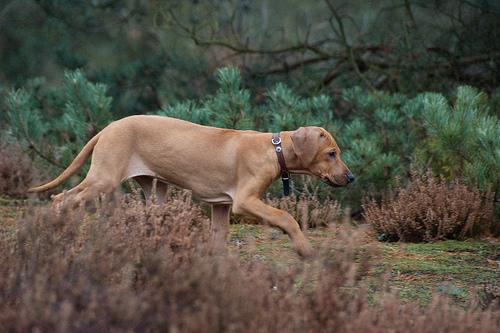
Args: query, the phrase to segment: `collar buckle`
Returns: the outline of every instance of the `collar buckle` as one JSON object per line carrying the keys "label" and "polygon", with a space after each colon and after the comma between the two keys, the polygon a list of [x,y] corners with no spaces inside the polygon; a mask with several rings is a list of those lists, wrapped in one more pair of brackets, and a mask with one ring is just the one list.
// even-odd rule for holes
{"label": "collar buckle", "polygon": [[[279,133],[275,133],[275,135],[274,133],[271,141],[274,146],[279,145],[281,144],[281,136],[280,138]],[[277,137],[274,136],[276,135]]]}

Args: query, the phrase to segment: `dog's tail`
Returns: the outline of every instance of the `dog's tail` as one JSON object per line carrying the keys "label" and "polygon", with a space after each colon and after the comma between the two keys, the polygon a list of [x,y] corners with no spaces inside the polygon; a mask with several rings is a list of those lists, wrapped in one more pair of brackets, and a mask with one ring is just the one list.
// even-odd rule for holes
{"label": "dog's tail", "polygon": [[80,169],[87,159],[92,152],[100,136],[101,132],[99,132],[87,143],[76,157],[72,162],[58,177],[51,181],[45,184],[35,187],[29,189],[28,192],[41,192],[55,187],[59,185]]}

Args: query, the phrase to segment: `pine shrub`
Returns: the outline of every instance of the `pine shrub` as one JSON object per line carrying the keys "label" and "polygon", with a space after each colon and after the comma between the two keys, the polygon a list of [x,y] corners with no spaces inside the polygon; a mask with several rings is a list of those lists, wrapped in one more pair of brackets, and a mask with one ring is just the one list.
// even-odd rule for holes
{"label": "pine shrub", "polygon": [[104,84],[90,82],[80,70],[64,72],[63,85],[60,89],[47,89],[44,79],[34,79],[28,82],[26,87],[8,92],[6,98],[7,117],[8,125],[7,130],[18,139],[19,143],[39,157],[57,168],[59,172],[71,162],[87,141],[96,134],[112,120],[111,109],[112,98],[107,96],[107,88]]}
{"label": "pine shrub", "polygon": [[421,163],[431,162],[431,166],[434,172],[452,179],[458,177],[464,178],[469,184],[473,184],[486,191],[496,192],[500,183],[500,174],[497,169],[500,158],[500,123],[497,116],[490,114],[490,105],[487,95],[470,86],[462,86],[457,89],[453,105],[450,105],[443,95],[434,93],[420,94],[414,102],[422,105],[421,122],[426,135],[416,151]]}
{"label": "pine shrub", "polygon": [[379,205],[374,199],[363,205],[364,211],[363,216],[367,222],[371,224],[380,235],[381,239],[396,240],[407,242],[428,242],[446,239],[463,239],[488,230],[492,219],[493,208],[491,198],[483,198],[479,191],[471,189],[457,180],[450,183],[443,179],[438,179],[429,172],[422,176],[413,175],[408,187],[397,190],[395,194],[386,199]]}

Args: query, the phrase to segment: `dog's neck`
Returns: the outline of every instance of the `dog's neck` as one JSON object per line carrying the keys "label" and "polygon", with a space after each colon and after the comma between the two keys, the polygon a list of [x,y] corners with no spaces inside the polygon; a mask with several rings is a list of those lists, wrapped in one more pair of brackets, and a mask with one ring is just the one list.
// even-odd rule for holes
{"label": "dog's neck", "polygon": [[304,167],[295,152],[293,147],[293,143],[291,137],[291,131],[285,131],[280,133],[280,135],[282,142],[281,144],[283,149],[283,153],[285,160],[286,166],[290,173],[295,174],[310,174],[308,170],[304,168]]}

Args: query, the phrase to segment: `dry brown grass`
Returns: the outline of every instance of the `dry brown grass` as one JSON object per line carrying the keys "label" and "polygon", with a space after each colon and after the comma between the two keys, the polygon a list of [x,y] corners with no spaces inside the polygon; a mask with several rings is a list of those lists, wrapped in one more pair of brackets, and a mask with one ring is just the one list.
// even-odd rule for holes
{"label": "dry brown grass", "polygon": [[299,263],[285,270],[276,269],[272,264],[253,259],[243,261],[226,253],[212,253],[209,243],[209,222],[186,192],[170,192],[168,203],[161,207],[153,205],[148,207],[131,196],[110,204],[101,204],[92,212],[81,210],[54,215],[48,208],[33,208],[17,220],[17,228],[13,230],[0,225],[0,331],[13,332],[37,331],[42,332],[155,332],[160,331],[183,332],[396,332],[497,332],[500,324],[499,307],[460,309],[438,299],[423,309],[413,304],[403,304],[391,295],[382,294],[373,307],[367,301],[365,280],[369,267],[372,250],[364,245],[353,229],[341,228],[335,242],[324,248],[315,260]]}
{"label": "dry brown grass", "polygon": [[492,199],[483,197],[479,192],[471,189],[458,181],[449,183],[442,179],[438,179],[429,172],[422,176],[414,175],[408,187],[400,189],[394,194],[379,204],[373,200],[365,204],[363,215],[367,222],[371,224],[379,234],[383,234],[390,240],[399,240],[409,242],[433,241],[447,239],[462,239],[479,234],[488,230],[493,217]]}

